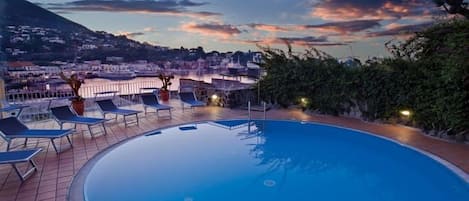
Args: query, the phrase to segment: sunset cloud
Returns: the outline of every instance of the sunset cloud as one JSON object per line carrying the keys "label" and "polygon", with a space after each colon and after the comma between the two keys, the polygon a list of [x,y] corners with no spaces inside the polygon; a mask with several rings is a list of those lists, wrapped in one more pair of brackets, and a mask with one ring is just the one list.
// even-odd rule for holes
{"label": "sunset cloud", "polygon": [[251,44],[265,45],[269,46],[274,45],[279,45],[290,44],[294,46],[310,47],[313,46],[340,46],[347,45],[347,43],[339,42],[329,41],[327,37],[325,36],[316,37],[312,36],[308,36],[304,37],[276,37],[266,38],[258,40],[243,40],[239,42]]}
{"label": "sunset cloud", "polygon": [[319,0],[319,2],[313,4],[311,13],[309,14],[313,17],[317,17],[322,19],[340,21],[353,19],[356,20],[371,20],[369,19],[378,20],[391,19],[414,18],[420,18],[428,16],[438,11],[432,3],[431,1],[411,0],[406,1],[400,0],[362,0],[358,1],[340,0]]}
{"label": "sunset cloud", "polygon": [[192,22],[191,23],[187,23],[182,25],[180,28],[182,31],[196,33],[203,35],[214,36],[222,38],[228,38],[235,35],[242,33],[242,31],[235,26],[234,25],[217,23],[213,23],[199,24]]}
{"label": "sunset cloud", "polygon": [[338,33],[343,34],[358,32],[366,30],[371,28],[380,27],[380,20],[357,20],[353,21],[348,21],[332,22],[314,25],[307,25],[303,26],[303,28],[308,29],[316,29],[322,32],[334,32]]}
{"label": "sunset cloud", "polygon": [[289,29],[283,26],[273,25],[268,24],[264,24],[250,23],[252,24],[248,24],[248,26],[254,29],[262,31],[273,32],[282,32],[289,31]]}
{"label": "sunset cloud", "polygon": [[[226,51],[232,51],[256,48],[255,44],[285,47],[284,43],[289,43],[299,49],[311,46],[338,46],[333,48],[323,48],[343,55],[343,47],[349,52],[347,45],[354,44],[354,49],[365,58],[371,55],[387,55],[386,48],[376,48],[392,39],[403,40],[415,33],[424,29],[434,22],[449,16],[442,8],[436,7],[432,0],[302,0],[278,1],[252,0],[248,2],[237,1],[203,0],[65,0],[61,1],[53,0],[33,0],[39,5],[63,16],[93,29],[107,31],[143,42],[152,40],[156,45],[172,47],[193,47],[202,46],[206,49]],[[113,22],[119,23],[117,27]]]}
{"label": "sunset cloud", "polygon": [[60,4],[55,3],[49,5],[48,9],[60,11],[91,11],[114,12],[129,12],[133,13],[156,14],[182,16],[201,18],[207,17],[222,16],[218,13],[205,11],[192,11],[187,8],[194,7],[199,7],[208,4],[204,2],[200,3],[187,0],[178,1],[164,0],[128,0],[130,1],[122,0],[79,0]]}
{"label": "sunset cloud", "polygon": [[394,24],[390,24],[386,30],[373,32],[370,32],[366,35],[369,37],[373,37],[394,36],[402,36],[414,34],[416,32],[421,31],[426,28],[430,27],[433,23],[431,22],[424,22],[426,23],[416,24],[404,25]]}

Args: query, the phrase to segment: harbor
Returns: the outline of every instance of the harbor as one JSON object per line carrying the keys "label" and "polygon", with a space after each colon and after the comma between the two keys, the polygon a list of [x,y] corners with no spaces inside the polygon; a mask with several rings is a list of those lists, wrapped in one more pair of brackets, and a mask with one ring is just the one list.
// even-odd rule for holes
{"label": "harbor", "polygon": [[[258,77],[247,75],[248,68],[237,64],[235,70],[230,64],[223,68],[213,69],[199,67],[195,69],[172,69],[148,68],[144,71],[139,71],[127,64],[114,65],[70,64],[64,64],[60,67],[26,66],[23,62],[23,68],[16,67],[7,71],[7,83],[5,98],[6,102],[14,104],[31,105],[22,111],[21,119],[26,122],[50,118],[49,107],[53,104],[65,104],[67,99],[74,97],[72,90],[59,75],[63,72],[67,77],[75,73],[82,82],[80,96],[86,99],[85,104],[87,109],[92,111],[96,109],[93,101],[104,96],[111,96],[121,106],[133,105],[140,102],[140,94],[145,93],[150,93],[162,87],[162,82],[157,76],[161,74],[173,76],[172,83],[168,88],[171,98],[175,99],[181,87],[191,87],[199,99],[216,106],[229,107],[234,107],[247,100],[256,96],[252,95],[253,88]],[[24,85],[20,87],[14,85],[18,81]],[[24,73],[27,69],[29,73]]]}

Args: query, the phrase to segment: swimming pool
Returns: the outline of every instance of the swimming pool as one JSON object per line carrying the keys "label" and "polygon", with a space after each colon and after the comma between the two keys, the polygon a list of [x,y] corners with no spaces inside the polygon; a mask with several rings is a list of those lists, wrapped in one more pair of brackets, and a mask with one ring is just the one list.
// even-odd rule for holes
{"label": "swimming pool", "polygon": [[152,132],[146,135],[134,138],[104,153],[90,165],[81,185],[83,196],[86,201],[120,200],[161,201],[280,201],[309,201],[313,200],[328,201],[350,200],[371,201],[413,201],[417,200],[436,201],[465,201],[469,199],[469,184],[444,165],[417,151],[388,140],[353,130],[318,124],[293,121],[257,121],[249,124],[243,120],[209,122],[183,125]]}

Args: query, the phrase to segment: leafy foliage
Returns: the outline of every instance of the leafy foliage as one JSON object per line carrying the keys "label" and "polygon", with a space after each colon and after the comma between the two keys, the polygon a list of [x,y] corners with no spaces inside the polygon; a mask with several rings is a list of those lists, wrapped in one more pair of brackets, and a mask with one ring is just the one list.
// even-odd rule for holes
{"label": "leafy foliage", "polygon": [[171,80],[174,79],[174,75],[171,75],[159,74],[158,78],[162,81],[162,85],[161,90],[164,91],[168,91],[169,86],[173,85],[172,84]]}
{"label": "leafy foliage", "polygon": [[79,91],[83,82],[83,80],[78,79],[78,75],[76,74],[72,74],[69,78],[64,75],[62,71],[59,75],[70,87],[72,89],[74,96],[72,99],[73,100],[81,101],[85,99],[79,95]]}
{"label": "leafy foliage", "polygon": [[376,61],[369,61],[360,67],[351,67],[340,63],[335,59],[313,48],[302,55],[294,55],[291,51],[285,52],[277,49],[263,48],[264,62],[262,66],[268,74],[260,80],[261,94],[264,100],[286,106],[298,103],[302,97],[309,100],[305,106],[309,109],[325,114],[338,115],[348,113],[354,110],[360,111],[361,117],[367,120],[385,120],[400,117],[399,111],[406,109],[412,111],[411,121],[428,131],[432,130],[452,134],[463,134],[467,132],[469,127],[469,20],[451,20],[436,25],[416,35],[403,43],[389,46],[394,57]]}

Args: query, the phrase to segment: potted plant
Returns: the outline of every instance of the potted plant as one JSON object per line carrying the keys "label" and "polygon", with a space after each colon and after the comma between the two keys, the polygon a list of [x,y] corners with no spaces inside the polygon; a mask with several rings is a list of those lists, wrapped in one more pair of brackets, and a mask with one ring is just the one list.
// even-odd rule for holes
{"label": "potted plant", "polygon": [[62,71],[59,75],[72,89],[72,90],[74,97],[70,98],[70,99],[72,103],[72,107],[78,115],[83,115],[84,113],[85,106],[84,105],[85,99],[79,95],[79,90],[83,81],[79,79],[77,74],[72,74],[69,78],[64,75]]}
{"label": "potted plant", "polygon": [[157,77],[162,81],[162,87],[160,89],[159,94],[160,92],[160,97],[162,101],[169,101],[169,91],[168,87],[172,85],[171,80],[175,77],[172,75],[167,75],[161,74]]}

